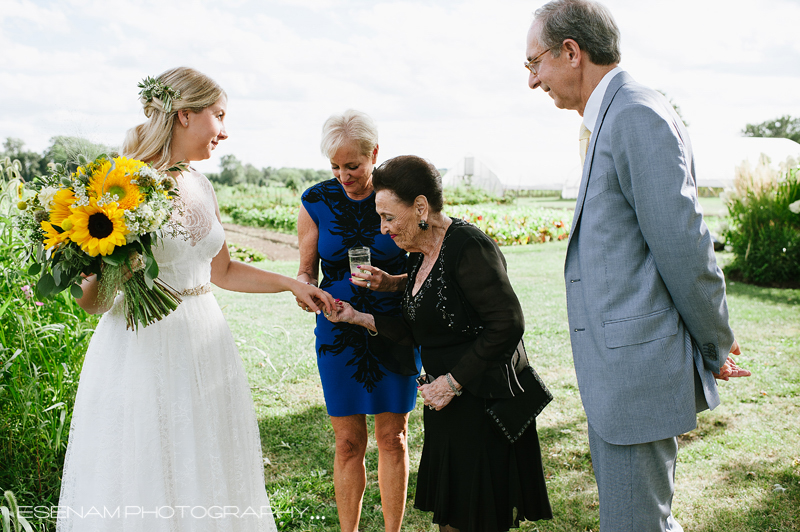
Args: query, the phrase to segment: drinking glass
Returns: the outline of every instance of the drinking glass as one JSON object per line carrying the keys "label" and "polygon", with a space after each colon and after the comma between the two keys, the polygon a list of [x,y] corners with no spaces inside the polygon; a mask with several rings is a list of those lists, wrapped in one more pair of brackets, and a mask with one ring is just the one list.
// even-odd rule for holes
{"label": "drinking glass", "polygon": [[348,250],[349,261],[351,274],[355,274],[361,272],[358,266],[363,265],[371,265],[370,256],[370,249],[367,247],[355,247]]}

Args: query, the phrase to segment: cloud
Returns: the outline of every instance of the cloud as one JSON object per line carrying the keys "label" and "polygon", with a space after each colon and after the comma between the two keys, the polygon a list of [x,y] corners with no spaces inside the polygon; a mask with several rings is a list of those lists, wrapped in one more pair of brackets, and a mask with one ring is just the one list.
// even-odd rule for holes
{"label": "cloud", "polygon": [[[79,133],[106,144],[120,144],[127,129],[145,120],[137,99],[137,81],[178,65],[194,66],[220,82],[229,94],[228,138],[210,160],[195,165],[203,171],[215,171],[221,155],[230,153],[257,166],[327,167],[319,151],[320,126],[329,115],[353,107],[370,113],[380,125],[381,159],[404,153],[417,153],[446,168],[468,153],[494,161],[508,182],[555,179],[578,168],[575,143],[580,117],[574,112],[556,110],[549,96],[527,89],[523,64],[526,32],[538,3],[516,0],[379,1],[365,0],[238,0],[230,2],[151,0],[72,0],[42,5],[26,0],[4,0],[0,16],[0,93],[13,102],[0,120],[0,141],[9,135],[24,139],[30,149],[43,150],[54,135]],[[764,0],[756,6],[748,2],[606,0],[622,31],[623,66],[639,81],[665,91],[683,109],[693,135],[734,136],[749,122],[758,122],[784,114],[800,115],[795,88],[800,80],[800,41],[794,37],[800,6],[788,0]]]}

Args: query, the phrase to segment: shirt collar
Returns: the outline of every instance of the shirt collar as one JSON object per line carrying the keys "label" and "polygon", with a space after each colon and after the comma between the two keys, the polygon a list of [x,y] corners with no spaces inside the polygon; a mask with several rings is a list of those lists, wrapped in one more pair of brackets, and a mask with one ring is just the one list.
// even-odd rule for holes
{"label": "shirt collar", "polygon": [[612,79],[618,74],[623,71],[621,67],[617,66],[606,74],[595,88],[589,98],[585,107],[583,115],[583,123],[590,132],[594,132],[601,105],[607,89]]}

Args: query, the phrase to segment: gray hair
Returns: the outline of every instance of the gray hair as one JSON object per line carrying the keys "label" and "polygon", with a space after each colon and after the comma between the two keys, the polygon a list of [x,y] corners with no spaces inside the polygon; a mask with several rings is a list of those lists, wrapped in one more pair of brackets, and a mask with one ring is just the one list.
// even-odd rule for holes
{"label": "gray hair", "polygon": [[609,10],[601,4],[586,0],[554,0],[535,10],[535,21],[540,22],[539,43],[543,48],[552,49],[552,55],[557,58],[560,54],[560,46],[565,39],[574,39],[582,51],[586,53],[590,61],[597,65],[608,65],[621,62],[620,43],[620,32]]}
{"label": "gray hair", "polygon": [[360,111],[349,109],[340,115],[331,115],[323,125],[322,133],[321,150],[323,154],[330,159],[334,157],[337,151],[345,144],[353,143],[357,145],[362,155],[371,156],[378,143],[378,133],[376,125],[370,116]]}

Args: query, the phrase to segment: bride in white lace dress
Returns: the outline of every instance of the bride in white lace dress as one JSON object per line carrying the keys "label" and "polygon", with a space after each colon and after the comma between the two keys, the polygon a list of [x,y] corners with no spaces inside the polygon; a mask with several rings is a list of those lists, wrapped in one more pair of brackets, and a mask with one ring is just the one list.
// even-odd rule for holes
{"label": "bride in white lace dress", "polygon": [[[119,295],[108,310],[97,299],[97,284],[92,277],[84,282],[85,295],[78,303],[90,312],[105,312],[95,332],[85,358],[76,399],[62,481],[57,531],[111,530],[118,531],[276,531],[265,488],[260,440],[248,383],[231,333],[210,288],[210,283],[231,290],[246,292],[274,292],[290,290],[314,309],[323,304],[329,312],[334,301],[316,287],[230,260],[212,186],[203,175],[191,169],[175,177],[184,206],[181,221],[189,234],[188,240],[165,238],[155,250],[162,280],[182,293],[183,303],[163,320],[133,332],[127,329]],[[226,95],[214,81],[191,69],[179,68],[164,72],[158,79],[181,94],[170,106],[164,92],[150,101],[142,97],[148,121],[128,132],[122,155],[153,162],[155,167],[208,158],[217,143],[227,137],[224,126]]]}

